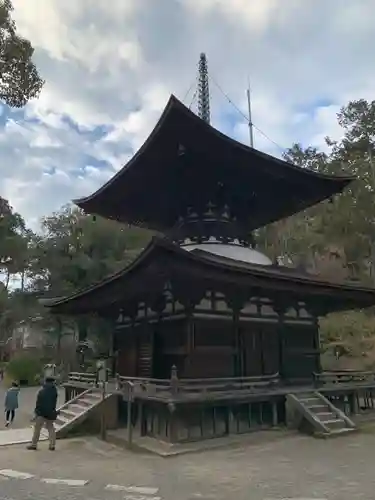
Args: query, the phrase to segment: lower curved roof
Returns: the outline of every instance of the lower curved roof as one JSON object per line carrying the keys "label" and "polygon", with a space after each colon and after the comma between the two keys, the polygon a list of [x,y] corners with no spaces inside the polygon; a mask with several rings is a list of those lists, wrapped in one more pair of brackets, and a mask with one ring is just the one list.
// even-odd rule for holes
{"label": "lower curved roof", "polygon": [[201,250],[187,251],[163,238],[155,237],[135,261],[123,269],[97,284],[79,291],[72,295],[48,304],[51,312],[65,314],[75,314],[99,311],[113,306],[120,307],[133,300],[154,292],[160,294],[160,285],[171,276],[183,278],[183,282],[194,284],[202,281],[248,289],[254,288],[290,301],[297,297],[301,300],[316,300],[330,311],[372,306],[375,302],[375,289],[349,284],[332,283],[321,279],[317,276],[304,273],[294,269],[272,265],[262,265],[238,261]]}
{"label": "lower curved roof", "polygon": [[97,191],[89,196],[73,201],[86,212],[164,232],[175,225],[180,216],[184,215],[189,207],[204,207],[209,203],[228,205],[234,216],[251,230],[296,213],[342,191],[354,178],[329,176],[299,167],[244,145],[226,136],[201,119],[175,98],[171,96],[157,124],[144,144],[128,163]]}

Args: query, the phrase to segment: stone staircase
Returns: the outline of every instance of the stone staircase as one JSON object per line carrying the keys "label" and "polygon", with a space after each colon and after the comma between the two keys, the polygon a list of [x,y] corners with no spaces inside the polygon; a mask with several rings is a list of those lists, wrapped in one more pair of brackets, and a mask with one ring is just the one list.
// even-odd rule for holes
{"label": "stone staircase", "polygon": [[[63,437],[74,427],[82,423],[94,409],[103,403],[102,393],[96,388],[90,388],[63,405],[58,409],[59,413],[58,417],[55,423],[56,435],[59,438]],[[105,396],[109,398],[109,395]]]}
{"label": "stone staircase", "polygon": [[303,420],[309,424],[314,436],[319,437],[332,437],[352,432],[357,429],[354,423],[345,413],[335,406],[326,398],[321,393],[314,391],[304,393],[300,393],[288,394],[288,400],[295,410],[296,409]]}

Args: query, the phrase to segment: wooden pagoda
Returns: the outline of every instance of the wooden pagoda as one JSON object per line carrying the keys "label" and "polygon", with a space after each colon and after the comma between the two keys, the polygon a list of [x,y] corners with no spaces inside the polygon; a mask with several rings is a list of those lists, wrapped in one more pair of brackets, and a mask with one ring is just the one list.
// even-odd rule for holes
{"label": "wooden pagoda", "polygon": [[[330,312],[374,305],[375,291],[355,285],[330,283],[298,270],[276,265],[265,255],[256,249],[254,231],[265,225],[292,215],[339,193],[352,181],[352,177],[332,177],[301,168],[248,147],[222,134],[192,112],[172,96],[150,136],[128,164],[94,194],[74,202],[86,212],[155,230],[162,235],[154,238],[132,264],[97,284],[53,303],[50,307],[55,314],[83,315],[95,313],[112,320],[114,345],[117,353],[116,372],[125,380],[149,381],[173,378],[190,384],[232,379],[236,383],[252,377],[257,381],[277,382],[278,387],[303,385],[313,387],[315,375],[321,371],[318,318]],[[193,421],[197,403],[223,406],[223,394],[206,398],[197,391],[194,398],[183,402],[194,406],[182,412]],[[160,419],[166,408],[146,391],[138,399],[148,399],[147,414]],[[273,423],[282,417],[284,400],[277,399],[278,417],[273,413]],[[181,397],[164,394],[164,402],[182,403]],[[257,400],[271,401],[268,385]],[[235,391],[226,391],[226,398],[234,403]],[[192,424],[179,425],[188,432]],[[247,401],[256,396],[251,391]],[[144,429],[149,429],[147,420]]]}

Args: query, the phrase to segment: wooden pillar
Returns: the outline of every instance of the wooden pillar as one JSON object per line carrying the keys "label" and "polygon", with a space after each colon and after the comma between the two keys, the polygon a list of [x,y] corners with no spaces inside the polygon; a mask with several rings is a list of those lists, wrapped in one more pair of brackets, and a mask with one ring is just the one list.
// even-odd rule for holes
{"label": "wooden pillar", "polygon": [[278,315],[278,323],[277,327],[278,335],[278,343],[279,371],[278,369],[281,379],[284,375],[284,356],[285,352],[284,329],[285,328],[284,321],[284,315],[287,307],[282,297],[276,297],[274,300],[274,309]]}
{"label": "wooden pillar", "polygon": [[316,370],[318,373],[322,372],[321,357],[320,352],[321,354],[321,346],[319,324],[319,317],[325,316],[329,312],[329,308],[325,303],[325,305],[318,302],[306,302],[306,308],[309,313],[314,319],[314,339],[313,337],[314,345],[314,349],[316,352]]}
{"label": "wooden pillar", "polygon": [[284,373],[284,343],[285,345],[284,338],[284,330],[283,315],[283,311],[281,311],[277,314],[279,314],[278,327],[278,346],[279,368],[279,373],[280,377],[283,377]]}
{"label": "wooden pillar", "polygon": [[264,375],[266,370],[265,369],[264,350],[264,348],[263,331],[261,327],[257,332],[259,339],[260,352],[261,362],[261,374]]}
{"label": "wooden pillar", "polygon": [[176,443],[178,440],[178,429],[177,424],[178,426],[176,411],[176,407],[174,403],[168,403],[169,417],[169,439],[170,443]]}
{"label": "wooden pillar", "polygon": [[272,424],[275,428],[278,424],[278,412],[277,401],[273,400],[271,404],[272,404]]}
{"label": "wooden pillar", "polygon": [[240,325],[240,312],[246,301],[246,296],[242,290],[235,288],[226,289],[225,299],[228,306],[232,311],[232,329],[234,352],[233,360],[234,376],[244,376],[243,355]]}
{"label": "wooden pillar", "polygon": [[353,415],[357,415],[359,412],[358,397],[356,392],[353,392],[350,396],[350,403],[351,411]]}
{"label": "wooden pillar", "polygon": [[234,377],[244,376],[243,369],[243,364],[241,348],[240,328],[239,325],[239,310],[233,310],[233,324],[232,322],[234,341],[234,350],[235,348],[234,357]]}
{"label": "wooden pillar", "polygon": [[87,326],[87,318],[83,316],[81,316],[76,320],[78,332],[78,340],[79,342],[83,342],[87,340],[88,327]]}
{"label": "wooden pillar", "polygon": [[116,370],[117,366],[116,359],[116,354],[117,350],[116,343],[116,323],[118,314],[111,314],[107,320],[107,324],[109,340],[108,352],[111,365],[110,370],[111,368],[111,376],[114,377],[116,376]]}
{"label": "wooden pillar", "polygon": [[228,419],[227,430],[228,434],[235,434],[237,433],[236,428],[236,423],[235,419],[234,410],[231,404],[228,404],[227,410],[228,412]]}
{"label": "wooden pillar", "polygon": [[316,357],[316,369],[318,373],[321,373],[322,371],[321,358],[320,354],[321,350],[320,340],[319,321],[318,317],[314,317],[314,330],[315,328],[314,335],[314,348],[317,352]]}
{"label": "wooden pillar", "polygon": [[186,371],[190,372],[190,368],[192,361],[192,356],[195,346],[195,326],[193,314],[193,309],[189,308],[187,310],[187,328],[186,335],[187,351],[187,355],[186,360],[184,364],[184,370],[181,375],[182,379],[185,375]]}

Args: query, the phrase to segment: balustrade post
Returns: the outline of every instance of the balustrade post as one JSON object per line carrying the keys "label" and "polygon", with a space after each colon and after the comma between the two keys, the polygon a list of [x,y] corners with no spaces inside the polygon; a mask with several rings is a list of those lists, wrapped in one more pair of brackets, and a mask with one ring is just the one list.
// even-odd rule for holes
{"label": "balustrade post", "polygon": [[278,425],[278,406],[277,401],[272,401],[272,423],[273,427],[277,427]]}
{"label": "balustrade post", "polygon": [[115,379],[115,389],[116,391],[120,391],[121,389],[121,378],[119,374],[117,372]]}
{"label": "balustrade post", "polygon": [[177,395],[179,387],[179,382],[177,372],[177,368],[174,364],[171,369],[170,386],[172,395],[175,396]]}

